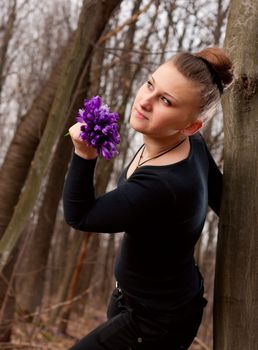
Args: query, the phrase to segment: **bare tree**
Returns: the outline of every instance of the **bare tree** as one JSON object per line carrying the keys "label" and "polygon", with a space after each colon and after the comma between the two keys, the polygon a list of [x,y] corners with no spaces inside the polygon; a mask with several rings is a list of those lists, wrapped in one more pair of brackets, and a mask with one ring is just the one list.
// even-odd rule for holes
{"label": "bare tree", "polygon": [[257,163],[258,151],[257,124],[258,102],[257,62],[258,52],[258,33],[257,29],[258,17],[258,2],[254,0],[247,1],[231,0],[225,43],[225,48],[233,59],[236,79],[232,89],[223,101],[224,112],[225,136],[224,163],[223,195],[217,252],[215,291],[215,336],[214,341],[216,350],[242,349],[251,350],[258,348],[258,287],[258,261],[257,257],[258,243],[257,231],[258,227],[258,189],[257,184],[258,172]]}
{"label": "bare tree", "polygon": [[[71,55],[68,60],[63,78],[56,93],[45,130],[31,166],[23,192],[17,205],[10,223],[0,243],[0,249],[1,253],[0,264],[2,268],[6,263],[10,254],[18,239],[35,202],[39,188],[51,155],[51,151],[60,132],[64,124],[64,116],[68,111],[70,103],[70,99],[75,88],[77,79],[79,79],[82,65],[86,65],[92,52],[93,44],[98,38],[104,28],[105,24],[111,13],[121,0],[113,0],[108,2],[104,1],[96,5],[89,1],[85,1],[82,10],[80,17],[74,45]],[[89,18],[94,19],[93,23],[87,19]],[[83,39],[84,45],[80,46]],[[95,17],[97,13],[99,20]]]}
{"label": "bare tree", "polygon": [[12,141],[5,156],[4,161],[0,170],[0,236],[1,238],[11,219],[15,207],[27,176],[32,159],[42,136],[47,120],[49,110],[52,104],[59,82],[65,62],[73,44],[73,39],[71,39],[57,63],[53,68],[52,74],[34,101],[30,109],[23,117],[17,127]]}
{"label": "bare tree", "polygon": [[[37,193],[39,189],[49,161],[52,147],[55,146],[56,140],[64,126],[64,116],[67,112],[70,104],[70,99],[76,88],[76,84],[79,80],[82,69],[87,63],[91,56],[94,41],[97,40],[104,28],[106,22],[113,11],[120,1],[116,0],[108,3],[102,1],[97,7],[98,19],[90,14],[95,13],[96,9],[90,1],[85,1],[82,8],[73,48],[70,56],[67,57],[67,61],[61,82],[55,96],[46,127],[46,129],[37,150],[28,175],[26,183],[17,205],[10,223],[1,242],[2,248],[2,268],[6,263],[10,255],[11,251],[15,245],[26,223],[37,197]],[[88,21],[84,22],[88,16],[93,19],[93,24]],[[81,47],[81,40],[84,40],[85,46]]]}

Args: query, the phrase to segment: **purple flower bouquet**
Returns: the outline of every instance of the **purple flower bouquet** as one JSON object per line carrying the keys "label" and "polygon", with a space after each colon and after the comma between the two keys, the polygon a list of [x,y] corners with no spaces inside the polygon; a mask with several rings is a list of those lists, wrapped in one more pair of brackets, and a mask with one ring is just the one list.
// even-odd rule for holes
{"label": "purple flower bouquet", "polygon": [[108,160],[118,154],[116,146],[120,142],[119,129],[118,123],[119,117],[118,113],[115,112],[111,113],[108,106],[104,104],[99,96],[93,96],[90,100],[84,99],[84,108],[79,110],[75,121],[82,123],[87,123],[81,126],[81,131],[80,135],[81,139],[85,141],[89,146],[96,148],[98,155],[99,155]]}

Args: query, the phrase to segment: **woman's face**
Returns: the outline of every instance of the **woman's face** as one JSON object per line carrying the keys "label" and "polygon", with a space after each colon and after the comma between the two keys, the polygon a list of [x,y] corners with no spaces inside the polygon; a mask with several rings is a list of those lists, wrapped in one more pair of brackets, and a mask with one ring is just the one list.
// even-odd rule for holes
{"label": "woman's face", "polygon": [[200,89],[197,84],[184,77],[177,69],[172,62],[161,65],[140,88],[136,96],[131,112],[130,125],[136,130],[146,135],[158,138],[167,137],[175,134],[179,131],[189,135],[197,131],[203,124],[197,119],[199,111],[200,101]]}

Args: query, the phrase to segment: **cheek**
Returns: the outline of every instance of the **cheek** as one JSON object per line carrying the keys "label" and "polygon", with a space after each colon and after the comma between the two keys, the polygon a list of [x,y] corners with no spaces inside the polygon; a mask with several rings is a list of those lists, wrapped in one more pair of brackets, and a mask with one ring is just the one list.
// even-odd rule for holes
{"label": "cheek", "polygon": [[136,103],[143,98],[145,91],[145,85],[142,85],[139,89],[137,93],[135,99],[134,104],[135,106],[135,102]]}
{"label": "cheek", "polygon": [[164,114],[160,113],[158,118],[157,119],[156,117],[154,122],[158,130],[159,129],[161,131],[166,131],[169,133],[172,131],[177,130],[181,130],[184,125],[184,124],[183,120],[176,115],[170,114],[172,113],[166,114]]}

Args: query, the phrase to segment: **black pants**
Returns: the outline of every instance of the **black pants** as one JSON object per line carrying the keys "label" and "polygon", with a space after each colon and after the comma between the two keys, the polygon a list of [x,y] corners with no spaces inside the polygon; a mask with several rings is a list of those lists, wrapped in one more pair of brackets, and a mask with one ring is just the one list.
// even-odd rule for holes
{"label": "black pants", "polygon": [[155,313],[144,306],[129,299],[117,288],[113,291],[107,312],[108,320],[92,331],[73,346],[70,350],[155,350],[160,349],[165,350],[167,349],[172,350],[187,349],[193,341],[200,325],[203,313],[203,309],[207,302],[203,295],[203,286],[198,295],[192,300],[185,305],[168,314]]}

